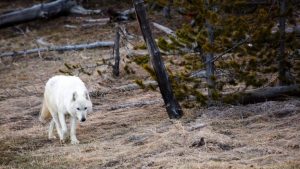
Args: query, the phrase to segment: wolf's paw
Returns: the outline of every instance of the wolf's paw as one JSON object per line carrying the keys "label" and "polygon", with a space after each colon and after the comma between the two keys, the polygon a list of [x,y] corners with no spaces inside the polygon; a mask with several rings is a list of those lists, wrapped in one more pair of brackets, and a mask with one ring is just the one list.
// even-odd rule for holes
{"label": "wolf's paw", "polygon": [[71,142],[71,144],[75,145],[80,143],[79,142],[77,139],[72,139]]}

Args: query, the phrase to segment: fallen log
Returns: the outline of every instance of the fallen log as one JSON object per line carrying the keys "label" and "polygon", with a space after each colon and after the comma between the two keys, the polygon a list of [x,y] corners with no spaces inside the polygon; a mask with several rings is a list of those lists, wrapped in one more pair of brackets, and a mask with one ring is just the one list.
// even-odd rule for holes
{"label": "fallen log", "polygon": [[298,84],[296,85],[282,86],[268,87],[251,90],[246,91],[242,93],[233,94],[225,95],[222,99],[223,102],[233,104],[250,104],[267,101],[272,100],[276,100],[281,98],[285,96],[300,96],[300,85]]}
{"label": "fallen log", "polygon": [[37,53],[49,51],[66,51],[77,50],[90,49],[100,47],[110,47],[114,45],[114,42],[110,41],[97,41],[97,42],[82,44],[72,45],[58,46],[54,46],[38,48],[26,50],[21,51],[5,52],[0,54],[0,58],[5,57],[12,56],[12,57],[20,55],[25,55]]}
{"label": "fallen log", "polygon": [[60,15],[69,14],[82,14],[80,15],[97,14],[102,12],[99,10],[89,10],[85,9],[77,4],[75,0],[56,0],[48,3],[44,3],[35,5],[31,7],[6,13],[1,15],[0,18],[0,28],[2,28],[15,25],[26,22],[38,19],[46,19],[55,17]]}
{"label": "fallen log", "polygon": [[182,110],[173,93],[173,90],[170,83],[168,75],[159,50],[152,36],[152,34],[147,17],[146,11],[144,5],[144,1],[142,0],[133,0],[134,5],[138,22],[145,42],[147,46],[153,68],[156,75],[157,80],[159,88],[163,98],[169,118],[177,118],[175,119],[181,118],[183,114]]}

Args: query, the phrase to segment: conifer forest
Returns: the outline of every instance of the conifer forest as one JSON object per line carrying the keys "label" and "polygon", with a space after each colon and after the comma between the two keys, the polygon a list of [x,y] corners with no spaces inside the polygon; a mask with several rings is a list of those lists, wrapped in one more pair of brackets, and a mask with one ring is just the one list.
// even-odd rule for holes
{"label": "conifer forest", "polygon": [[[55,168],[104,169],[241,169],[300,169],[300,0],[95,0],[0,0],[0,169]],[[48,79],[57,75],[64,77],[75,76],[81,79],[86,88],[77,88],[75,82],[66,87],[56,85]],[[69,93],[74,90],[84,92],[84,100],[92,102],[92,108],[76,109],[71,105],[83,105],[76,102],[81,93]],[[78,113],[84,110],[89,113],[83,115]],[[61,80],[61,84],[67,84],[68,80]],[[64,122],[68,125],[64,131]]]}

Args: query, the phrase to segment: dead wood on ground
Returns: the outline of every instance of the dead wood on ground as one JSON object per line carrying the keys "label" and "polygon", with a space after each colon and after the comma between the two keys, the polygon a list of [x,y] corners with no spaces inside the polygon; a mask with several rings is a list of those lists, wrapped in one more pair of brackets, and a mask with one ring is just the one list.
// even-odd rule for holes
{"label": "dead wood on ground", "polygon": [[74,0],[57,0],[47,3],[43,3],[35,5],[31,7],[13,11],[0,15],[0,28],[8,27],[22,23],[28,22],[33,20],[42,19],[46,19],[53,18],[58,16],[72,14],[82,15],[99,14],[103,12],[100,10],[91,10],[85,9],[81,6],[77,4],[78,3]]}

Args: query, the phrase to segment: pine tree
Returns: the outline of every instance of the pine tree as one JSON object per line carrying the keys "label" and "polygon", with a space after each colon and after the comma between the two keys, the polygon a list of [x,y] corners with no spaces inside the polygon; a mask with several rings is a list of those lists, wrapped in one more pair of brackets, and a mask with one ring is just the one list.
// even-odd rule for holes
{"label": "pine tree", "polygon": [[[181,78],[182,85],[176,81],[180,97],[185,97],[191,93],[184,90],[192,90],[186,88],[187,84],[195,80],[186,77],[193,72],[206,67],[206,75],[208,91],[208,95],[210,99],[219,99],[224,88],[229,86],[240,85],[244,85],[244,90],[248,88],[256,88],[270,83],[268,77],[276,72],[279,72],[279,80],[280,84],[288,84],[287,72],[289,72],[289,68],[293,66],[289,61],[287,55],[290,55],[296,49],[299,44],[293,36],[294,33],[287,34],[274,30],[278,21],[278,16],[282,17],[286,17],[288,21],[293,22],[293,7],[291,1],[287,2],[286,9],[280,13],[280,6],[275,1],[260,3],[243,0],[237,1],[191,0],[193,1],[174,1],[177,5],[184,8],[184,14],[190,16],[193,20],[192,25],[185,25],[180,29],[176,33],[177,38],[169,37],[170,41],[161,38],[158,45],[165,50],[177,50],[184,53],[183,48],[188,48],[198,54],[198,58],[192,62],[189,61],[190,57],[183,57],[185,70],[184,73],[180,72],[173,74],[174,78],[184,76],[185,78]],[[230,76],[226,78],[217,78],[215,71],[219,70],[227,73]],[[281,47],[283,42],[286,52],[282,53],[282,49],[278,50],[280,45]],[[199,91],[196,87],[192,91]],[[199,92],[192,92],[198,95]],[[281,21],[283,25],[286,22]]]}

